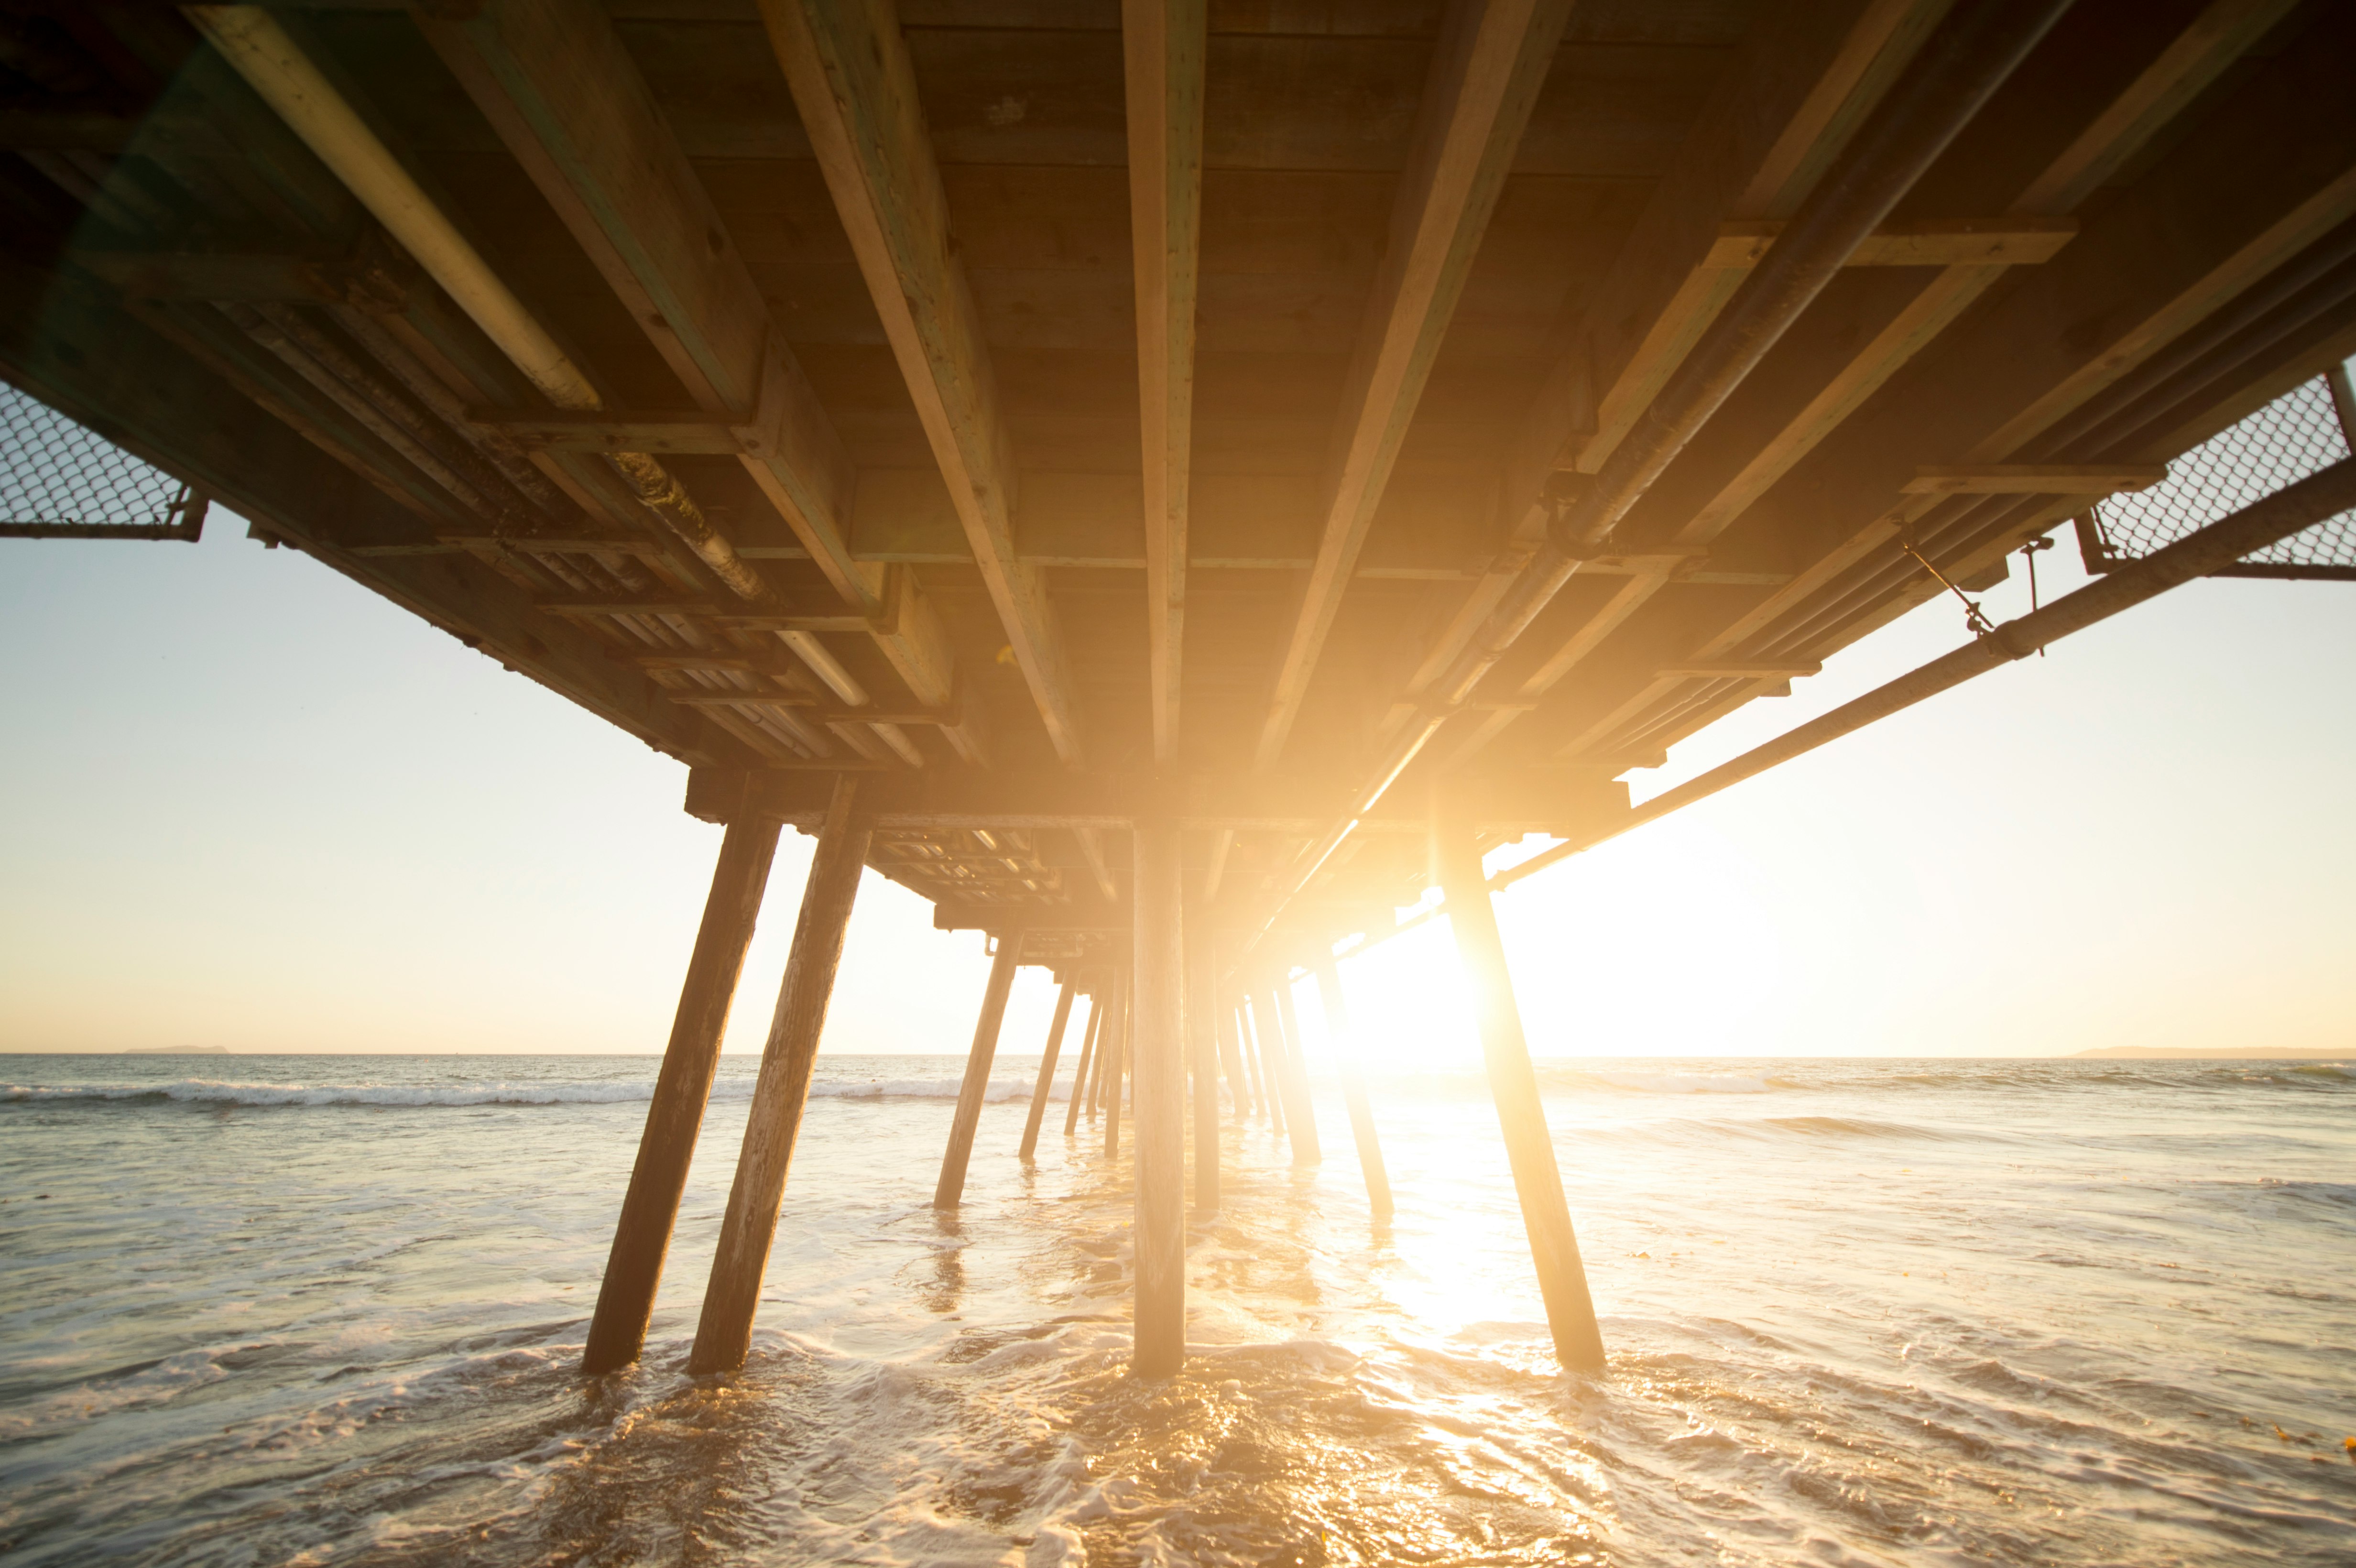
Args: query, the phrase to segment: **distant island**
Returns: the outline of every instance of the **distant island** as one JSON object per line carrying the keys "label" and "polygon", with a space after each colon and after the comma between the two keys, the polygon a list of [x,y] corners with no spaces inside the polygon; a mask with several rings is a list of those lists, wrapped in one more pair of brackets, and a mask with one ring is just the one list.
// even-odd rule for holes
{"label": "distant island", "polygon": [[217,1045],[208,1046],[184,1045],[178,1046],[139,1048],[126,1048],[120,1053],[128,1054],[230,1054],[229,1048]]}
{"label": "distant island", "polygon": [[2153,1048],[2130,1046],[2090,1049],[2074,1053],[2077,1058],[2145,1060],[2231,1059],[2241,1060],[2329,1060],[2356,1058],[2356,1051],[2287,1050],[2262,1047],[2222,1048]]}

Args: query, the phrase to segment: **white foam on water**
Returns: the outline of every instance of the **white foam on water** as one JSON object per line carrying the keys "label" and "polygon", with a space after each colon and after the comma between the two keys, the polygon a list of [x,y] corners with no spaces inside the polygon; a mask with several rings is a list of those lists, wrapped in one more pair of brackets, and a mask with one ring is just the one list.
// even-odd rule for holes
{"label": "white foam on water", "polygon": [[1660,1072],[1649,1072],[1615,1071],[1593,1072],[1591,1076],[1617,1088],[1640,1093],[1669,1094],[1748,1094],[1774,1093],[1779,1086],[1765,1077],[1747,1074]]}
{"label": "white foam on water", "polygon": [[[701,1560],[739,1565],[1440,1560],[1793,1568],[1822,1562],[2267,1563],[2318,1568],[2351,1558],[2342,1345],[2356,1296],[2334,1260],[2356,1200],[2356,1084],[2319,1075],[2244,1084],[2164,1064],[2123,1080],[2097,1064],[1930,1064],[1623,1061],[1547,1067],[1548,1113],[1612,1367],[1598,1383],[1557,1370],[1487,1092],[1371,1086],[1398,1214],[1371,1223],[1339,1093],[1317,1086],[1324,1161],[1306,1166],[1263,1120],[1225,1125],[1221,1209],[1188,1216],[1192,1364],[1174,1383],[1129,1379],[1133,1130],[1108,1161],[1100,1121],[1015,1159],[1031,1072],[1008,1061],[991,1088],[960,1210],[930,1205],[961,1061],[820,1058],[744,1372],[699,1380],[684,1374],[756,1064],[724,1060],[641,1366],[591,1383],[575,1370],[635,1143],[652,1061],[273,1059],[201,1078],[112,1063],[12,1063],[0,1122],[0,1435],[10,1561],[392,1564]],[[332,1106],[487,1108],[476,1115],[311,1115]]]}

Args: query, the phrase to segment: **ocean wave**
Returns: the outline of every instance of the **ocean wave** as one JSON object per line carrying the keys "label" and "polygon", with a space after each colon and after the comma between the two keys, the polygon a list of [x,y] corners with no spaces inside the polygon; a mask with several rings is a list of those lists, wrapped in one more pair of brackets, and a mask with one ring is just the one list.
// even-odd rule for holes
{"label": "ocean wave", "polygon": [[1569,1080],[1584,1087],[1601,1086],[1635,1093],[1680,1094],[1767,1093],[1785,1086],[1768,1077],[1731,1073],[1616,1071],[1612,1072],[1575,1072],[1565,1075]]}
{"label": "ocean wave", "polygon": [[[191,1079],[165,1083],[0,1084],[0,1104],[114,1103],[149,1102],[260,1107],[455,1107],[559,1105],[642,1103],[651,1099],[653,1084],[644,1081],[572,1081],[445,1084],[322,1084],[239,1083]],[[955,1079],[906,1079],[855,1083],[813,1083],[809,1093],[813,1099],[883,1100],[957,1098],[961,1083]],[[755,1085],[750,1078],[715,1082],[711,1096],[714,1101],[749,1100]],[[1030,1098],[1030,1084],[993,1081],[984,1097],[994,1104]],[[1068,1085],[1060,1083],[1050,1093],[1054,1100],[1068,1099]]]}

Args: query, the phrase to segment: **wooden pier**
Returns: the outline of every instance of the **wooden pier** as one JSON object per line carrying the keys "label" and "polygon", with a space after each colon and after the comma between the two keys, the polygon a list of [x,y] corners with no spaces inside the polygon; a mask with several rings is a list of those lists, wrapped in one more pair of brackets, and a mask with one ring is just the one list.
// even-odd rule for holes
{"label": "wooden pier", "polygon": [[[2228,571],[2356,505],[2348,450],[2134,558],[2106,549],[2102,511],[2163,482],[2179,456],[2319,377],[2356,420],[2340,361],[2356,348],[2356,8],[2309,0],[334,0],[248,5],[27,2],[0,16],[0,377],[183,484],[182,514],[220,506],[687,764],[687,810],[727,829],[588,1342],[593,1373],[637,1358],[778,832],[818,837],[691,1360],[699,1372],[740,1365],[753,1328],[843,937],[865,871],[909,887],[995,952],[934,1198],[955,1210],[972,1161],[1033,1157],[1059,1052],[1076,1071],[1060,1136],[1134,1152],[1135,1372],[1168,1376],[1185,1360],[1185,1207],[1218,1206],[1220,1120],[1265,1116],[1304,1168],[1323,1158],[1291,985],[1313,977],[1337,1040],[1349,1037],[1336,951],[1387,937],[1438,879],[1462,955],[1554,1343],[1565,1367],[1593,1372],[1606,1355],[1493,910],[1484,852],[1538,833],[1557,859],[2200,575]],[[1976,594],[2064,526],[2104,577],[1965,648],[1635,812],[1623,776],[1930,599]],[[980,1115],[1019,965],[1063,987],[1019,1150]],[[1346,1122],[1376,1221],[1394,1208],[1375,1103],[1345,1071]]]}

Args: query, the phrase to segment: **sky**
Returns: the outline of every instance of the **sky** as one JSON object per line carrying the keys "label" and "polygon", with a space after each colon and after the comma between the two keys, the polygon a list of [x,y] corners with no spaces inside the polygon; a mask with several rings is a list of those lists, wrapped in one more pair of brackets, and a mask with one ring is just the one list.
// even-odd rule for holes
{"label": "sky", "polygon": [[[196,1045],[264,1051],[660,1051],[721,835],[681,811],[686,769],[294,550],[266,551],[217,509],[199,545],[0,539],[0,1051],[96,1051]],[[2350,808],[2356,771],[2356,584],[2201,581],[1518,884],[1497,902],[1534,1052],[1610,1056],[2053,1055],[2102,1046],[2356,1048],[2356,831]],[[964,1052],[988,968],[980,934],[934,933],[928,904],[870,874],[855,912],[823,1045],[830,1051]],[[1377,1065],[1472,1065],[1478,1047],[1444,923],[1341,967],[1365,1051]],[[1673,751],[1667,769],[1631,775],[1640,800],[1965,640],[1959,607],[1939,601],[1850,649],[1784,699],[1761,702]],[[758,1051],[773,1005],[812,841],[787,834],[732,1019],[727,1050]],[[1022,973],[1001,1049],[1037,1051],[1054,1003],[1043,973]],[[2082,581],[2067,531],[2039,569],[2047,599]],[[1328,1051],[1313,981],[1300,990],[1312,1060]],[[2028,608],[2019,573],[1984,599],[1997,620]]]}

